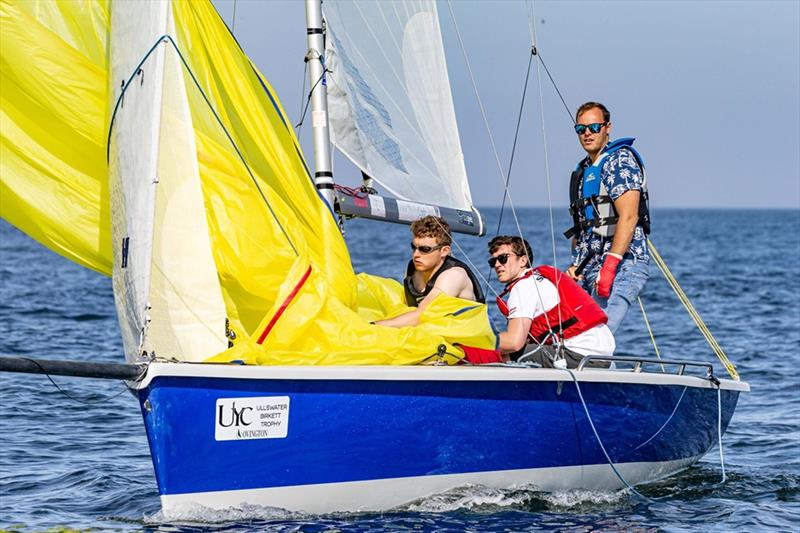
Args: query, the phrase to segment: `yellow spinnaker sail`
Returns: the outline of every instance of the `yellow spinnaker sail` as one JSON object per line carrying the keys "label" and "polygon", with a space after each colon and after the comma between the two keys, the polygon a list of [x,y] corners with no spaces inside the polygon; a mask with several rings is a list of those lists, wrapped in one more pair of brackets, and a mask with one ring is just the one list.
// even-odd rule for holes
{"label": "yellow spinnaker sail", "polygon": [[[183,72],[195,140],[209,238],[231,328],[236,334],[235,346],[211,359],[218,361],[238,360],[259,364],[413,364],[432,359],[440,345],[447,346],[446,362],[456,362],[460,354],[453,341],[489,349],[496,343],[484,307],[442,296],[427,310],[419,327],[398,329],[371,326],[368,322],[404,310],[399,283],[353,272],[348,252],[333,217],[313,186],[293,132],[272,88],[241,50],[211,5],[205,1],[172,1],[171,7],[177,33],[170,37],[185,63]],[[106,88],[124,80],[108,80],[107,47],[110,18],[107,2],[2,2],[2,127],[0,143],[0,215],[51,250],[106,275],[111,272],[112,256],[106,150],[112,103]],[[158,354],[178,358],[183,354]]]}

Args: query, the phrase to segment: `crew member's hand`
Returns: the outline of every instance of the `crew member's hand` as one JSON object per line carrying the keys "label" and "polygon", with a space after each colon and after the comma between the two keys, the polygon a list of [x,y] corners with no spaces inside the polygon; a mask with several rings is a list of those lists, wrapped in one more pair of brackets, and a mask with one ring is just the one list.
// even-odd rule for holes
{"label": "crew member's hand", "polygon": [[585,277],[581,274],[576,276],[577,265],[572,265],[567,269],[566,274],[576,282],[580,281]]}
{"label": "crew member's hand", "polygon": [[597,294],[604,299],[609,297],[618,266],[623,256],[609,252],[606,256],[605,260],[596,280],[596,286]]}

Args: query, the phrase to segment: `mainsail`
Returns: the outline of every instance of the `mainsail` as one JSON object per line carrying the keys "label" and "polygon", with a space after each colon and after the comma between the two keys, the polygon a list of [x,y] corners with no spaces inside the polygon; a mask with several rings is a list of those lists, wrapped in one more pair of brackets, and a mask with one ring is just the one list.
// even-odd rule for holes
{"label": "mainsail", "polygon": [[[365,2],[349,0],[327,0],[323,6],[327,27],[326,66],[330,72],[328,80],[328,104],[332,143],[367,175],[377,181],[396,198],[469,212],[474,211],[459,137],[436,5],[434,0]],[[400,201],[399,209],[413,209]]]}
{"label": "mainsail", "polygon": [[412,364],[431,359],[441,345],[446,346],[445,362],[460,359],[453,342],[491,348],[495,341],[484,307],[452,298],[437,298],[418,328],[396,329],[371,326],[368,322],[405,310],[399,283],[363,274],[356,276],[336,221],[314,187],[294,133],[271,87],[249,60],[208,1],[18,3],[2,1],[2,130],[0,134],[0,215],[57,253],[109,275],[113,269],[115,297],[127,358],[152,357],[180,360],[242,361],[258,364]]}

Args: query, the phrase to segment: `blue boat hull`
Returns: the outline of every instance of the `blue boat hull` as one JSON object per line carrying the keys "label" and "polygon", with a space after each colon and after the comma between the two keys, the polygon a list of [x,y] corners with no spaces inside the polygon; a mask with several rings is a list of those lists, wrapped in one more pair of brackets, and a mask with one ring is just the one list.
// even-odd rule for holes
{"label": "blue boat hull", "polygon": [[[567,375],[567,380],[470,379],[466,380],[290,379],[248,378],[162,375],[152,379],[138,392],[160,492],[163,502],[194,502],[216,507],[215,501],[295,507],[304,510],[327,510],[326,504],[288,503],[279,490],[299,487],[328,488],[362,486],[369,492],[369,481],[442,479],[454,482],[490,480],[491,485],[517,484],[528,479],[547,491],[556,488],[617,488],[623,484],[613,473],[588,420],[575,383]],[[725,430],[733,414],[740,391],[721,390],[721,429],[718,425],[717,389],[683,384],[580,381],[579,386],[598,435],[612,461],[625,473],[625,464],[645,466],[628,470],[632,484],[660,477],[694,462],[716,444],[718,429]],[[258,435],[259,414],[252,408],[237,415],[234,400],[239,399],[240,411],[250,399],[287,398],[282,437],[217,440],[220,424],[231,430],[241,424],[238,435]],[[205,498],[203,495],[240,494],[242,498]],[[348,508],[372,508],[362,500]],[[537,471],[545,476],[527,476],[523,473]]]}

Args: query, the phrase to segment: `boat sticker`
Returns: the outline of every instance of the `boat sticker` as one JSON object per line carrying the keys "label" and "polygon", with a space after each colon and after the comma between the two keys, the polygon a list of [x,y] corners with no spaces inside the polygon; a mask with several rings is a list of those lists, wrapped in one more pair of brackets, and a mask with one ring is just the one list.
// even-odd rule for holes
{"label": "boat sticker", "polygon": [[373,216],[384,217],[386,216],[386,210],[384,200],[382,197],[374,195],[369,195],[370,208],[370,212]]}
{"label": "boat sticker", "polygon": [[230,398],[218,398],[216,402],[215,417],[215,441],[281,438],[286,438],[288,433],[289,411],[290,398],[286,396],[271,396],[269,397]]}
{"label": "boat sticker", "polygon": [[316,111],[312,111],[312,128],[323,128],[328,127],[327,120],[326,112],[321,110]]}
{"label": "boat sticker", "polygon": [[400,220],[409,221],[414,221],[428,215],[439,216],[438,208],[433,206],[397,200],[398,214]]}

